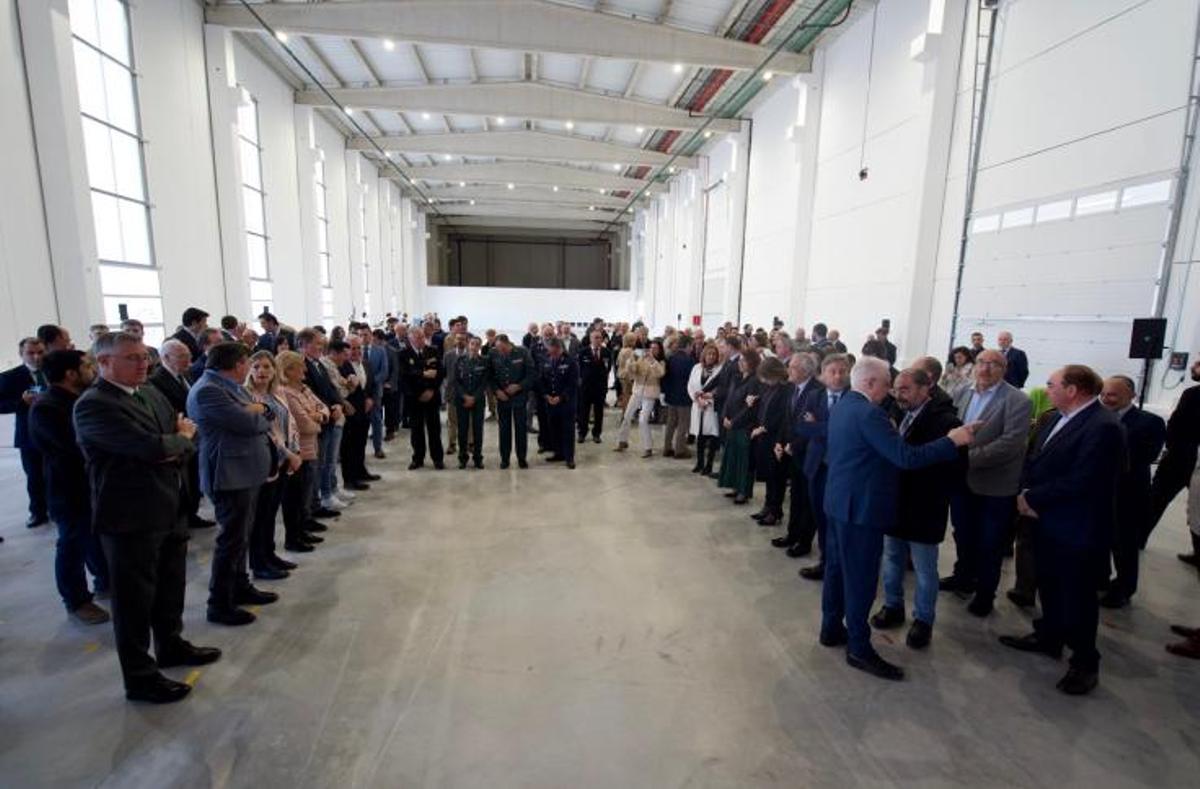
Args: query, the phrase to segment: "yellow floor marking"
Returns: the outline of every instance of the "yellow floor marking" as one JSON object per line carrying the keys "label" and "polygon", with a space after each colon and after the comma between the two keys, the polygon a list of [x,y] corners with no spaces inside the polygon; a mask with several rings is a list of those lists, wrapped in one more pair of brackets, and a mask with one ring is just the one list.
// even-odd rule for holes
{"label": "yellow floor marking", "polygon": [[100,644],[97,642],[89,642],[84,645],[83,650],[85,654],[93,653],[100,648]]}
{"label": "yellow floor marking", "polygon": [[184,683],[192,687],[194,687],[202,672],[198,669],[194,669],[188,673],[184,680]]}

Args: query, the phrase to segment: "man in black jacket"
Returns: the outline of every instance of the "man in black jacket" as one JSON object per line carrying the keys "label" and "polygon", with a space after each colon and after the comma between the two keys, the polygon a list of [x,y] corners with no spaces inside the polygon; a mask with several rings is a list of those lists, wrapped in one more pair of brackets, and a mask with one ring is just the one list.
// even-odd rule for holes
{"label": "man in black jacket", "polygon": [[592,437],[595,443],[601,443],[601,436],[609,373],[611,369],[612,357],[604,342],[603,332],[599,329],[593,329],[590,336],[590,345],[580,350],[577,361],[580,373],[580,381],[577,425],[579,442],[583,442],[587,436],[590,417]]}
{"label": "man in black jacket", "polygon": [[[91,492],[93,529],[101,535],[112,585],[113,624],[127,699],[164,703],[179,701],[191,691],[189,685],[166,678],[159,669],[176,666],[209,664],[220,658],[220,650],[194,646],[182,638],[187,539],[181,496],[183,465],[194,449],[195,424],[174,412],[156,388],[145,386],[148,355],[144,345],[136,338],[120,332],[100,337],[94,348],[102,379],[81,395],[73,410],[77,439],[85,457]],[[157,661],[148,654],[153,631]]]}
{"label": "man in black jacket", "polygon": [[807,479],[803,473],[808,440],[798,429],[803,421],[805,401],[810,392],[823,391],[825,386],[818,380],[819,356],[814,353],[801,352],[792,355],[788,363],[789,386],[787,415],[777,444],[777,456],[786,463],[790,495],[787,534],[772,540],[773,546],[786,549],[788,557],[797,558],[809,555],[817,530],[810,500]]}
{"label": "man in black jacket", "polygon": [[[1162,418],[1136,407],[1133,403],[1136,393],[1136,384],[1128,376],[1112,376],[1105,381],[1101,396],[1103,405],[1117,415],[1125,431],[1128,461],[1120,476],[1116,497],[1117,514],[1112,546],[1112,561],[1116,574],[1099,605],[1108,608],[1121,608],[1128,604],[1137,587],[1139,554],[1142,537],[1147,531],[1146,524],[1150,511],[1151,467],[1161,451],[1166,437],[1166,426]],[[1108,556],[1104,556],[1102,578],[1109,578]]]}
{"label": "man in black jacket", "polygon": [[96,369],[83,352],[71,349],[51,352],[44,357],[42,367],[51,388],[35,401],[29,412],[30,439],[45,458],[46,487],[49,510],[58,528],[55,562],[55,577],[58,591],[71,618],[85,625],[102,624],[110,620],[109,613],[95,603],[88,588],[85,566],[93,572],[97,593],[106,593],[109,587],[108,572],[99,542],[91,527],[90,490],[83,456],[77,444],[72,418],[73,407],[79,396],[93,381]]}
{"label": "man in black jacket", "polygon": [[441,438],[440,389],[445,376],[441,351],[428,342],[421,331],[412,331],[410,335],[409,344],[400,351],[401,377],[405,393],[407,413],[411,420],[410,436],[412,451],[412,460],[408,469],[413,470],[423,467],[427,448],[436,469],[444,469],[444,452]]}
{"label": "man in black jacket", "polygon": [[29,515],[25,523],[29,529],[48,523],[43,460],[42,456],[29,438],[28,415],[30,407],[36,397],[49,388],[40,367],[45,348],[44,343],[35,337],[26,337],[19,342],[19,350],[23,363],[0,374],[0,413],[15,415],[14,428],[14,446],[19,450],[22,466],[25,474],[29,506]]}
{"label": "man in black jacket", "polygon": [[[1143,548],[1150,534],[1171,502],[1179,492],[1188,486],[1197,461],[1198,448],[1200,444],[1200,386],[1192,386],[1183,392],[1167,423],[1166,450],[1154,474],[1151,492],[1151,509],[1142,540]],[[1179,554],[1180,560],[1200,567],[1200,537],[1193,535],[1193,554]],[[1193,381],[1200,382],[1200,360],[1191,366],[1190,374]]]}
{"label": "man in black jacket", "polygon": [[309,498],[313,518],[335,518],[341,516],[337,510],[324,506],[327,501],[322,501],[320,494],[322,470],[336,461],[337,443],[340,433],[336,424],[342,418],[342,401],[322,361],[322,355],[325,345],[325,338],[313,329],[305,329],[297,333],[297,349],[305,358],[305,382],[317,398],[330,409],[330,417],[322,427],[318,440],[318,459],[309,483],[310,487]]}
{"label": "man in black jacket", "polygon": [[[961,454],[957,459],[915,470],[901,471],[900,476],[896,523],[886,531],[883,564],[884,606],[871,620],[876,629],[894,628],[905,622],[904,575],[910,556],[916,572],[916,583],[914,619],[907,636],[908,647],[915,649],[925,648],[931,640],[939,585],[938,566],[938,546],[944,540],[951,492],[960,482],[966,470],[965,456]],[[918,446],[938,439],[962,424],[952,400],[935,400],[930,396],[935,382],[923,368],[912,368],[901,372],[894,382],[896,402],[902,414],[898,427],[907,444]]]}
{"label": "man in black jacket", "polygon": [[189,349],[193,363],[199,359],[203,351],[201,339],[207,329],[207,319],[210,314],[196,307],[188,307],[182,315],[180,326],[172,336],[172,339],[176,339],[183,343]]}

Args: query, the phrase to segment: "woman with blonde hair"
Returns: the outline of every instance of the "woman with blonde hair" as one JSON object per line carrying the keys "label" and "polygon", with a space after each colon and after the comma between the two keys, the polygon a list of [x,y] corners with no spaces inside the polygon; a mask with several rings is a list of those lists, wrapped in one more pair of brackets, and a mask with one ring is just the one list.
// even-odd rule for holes
{"label": "woman with blonde hair", "polygon": [[273,451],[273,465],[270,474],[259,490],[255,513],[247,548],[249,567],[255,578],[262,580],[277,580],[288,577],[288,568],[277,554],[274,537],[276,517],[280,507],[287,478],[300,468],[299,439],[296,426],[286,402],[277,394],[278,379],[274,355],[266,349],[251,354],[250,367],[244,387],[254,401],[265,406],[269,415],[270,429],[268,435]]}
{"label": "woman with blonde hair", "polygon": [[635,347],[637,340],[637,336],[635,332],[626,331],[622,338],[622,346],[615,359],[615,374],[620,386],[620,391],[617,404],[623,414],[631,396],[633,373],[632,364],[635,360]]}
{"label": "woman with blonde hair", "polygon": [[296,427],[298,454],[302,462],[299,469],[286,479],[282,505],[285,531],[285,549],[295,552],[311,552],[314,544],[323,540],[313,532],[326,530],[325,526],[311,517],[311,506],[317,483],[318,436],[323,426],[330,418],[330,410],[304,383],[306,368],[304,357],[296,351],[285,351],[276,356],[278,372],[278,392],[287,405]]}
{"label": "woman with blonde hair", "polygon": [[653,454],[650,420],[654,407],[661,393],[660,382],[666,370],[665,357],[662,342],[653,339],[650,343],[649,349],[636,356],[629,366],[632,371],[631,386],[632,392],[619,429],[618,444],[614,451],[622,452],[629,447],[628,441],[633,419],[640,410],[639,429],[643,451],[642,458],[650,458]]}

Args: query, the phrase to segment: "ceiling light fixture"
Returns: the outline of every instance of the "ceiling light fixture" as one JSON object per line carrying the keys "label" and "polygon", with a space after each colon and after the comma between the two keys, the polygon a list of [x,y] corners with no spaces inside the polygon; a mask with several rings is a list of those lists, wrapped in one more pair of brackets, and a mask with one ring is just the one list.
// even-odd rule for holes
{"label": "ceiling light fixture", "polygon": [[431,116],[429,112],[422,112],[421,116],[423,120],[430,120]]}
{"label": "ceiling light fixture", "polygon": [[620,171],[621,169],[621,165],[619,164],[614,163],[612,166],[615,171]]}
{"label": "ceiling light fixture", "polygon": [[511,182],[507,184],[507,190],[511,190],[515,189],[515,184]]}
{"label": "ceiling light fixture", "polygon": [[556,185],[552,187],[552,191],[554,192],[558,192],[559,191],[559,187]]}
{"label": "ceiling light fixture", "polygon": [[575,127],[574,121],[568,120],[565,124],[565,128],[568,130],[573,130]]}
{"label": "ceiling light fixture", "polygon": [[594,211],[596,210],[596,206],[592,205],[593,206],[589,206],[588,210],[590,211]]}
{"label": "ceiling light fixture", "polygon": [[393,51],[395,48],[395,42],[390,39],[383,39],[383,45],[386,51]]}
{"label": "ceiling light fixture", "polygon": [[449,154],[444,154],[443,156],[443,160],[446,161],[451,161],[453,157]]}
{"label": "ceiling light fixture", "polygon": [[774,72],[770,71],[766,71],[762,73],[761,77],[763,81],[770,81],[774,76]]}
{"label": "ceiling light fixture", "polygon": [[501,116],[496,118],[496,123],[499,125],[503,125],[506,123],[506,119]]}
{"label": "ceiling light fixture", "polygon": [[345,107],[344,110],[346,115],[351,117],[354,113],[354,112],[353,108],[349,107]]}
{"label": "ceiling light fixture", "polygon": [[476,203],[477,202],[473,199],[472,198],[469,202],[469,205],[474,206]]}
{"label": "ceiling light fixture", "polygon": [[673,71],[675,74],[679,74],[683,72],[684,67],[682,63],[675,63],[673,67]]}
{"label": "ceiling light fixture", "polygon": [[711,130],[706,130],[704,133],[704,138],[707,139],[711,138],[713,133]]}
{"label": "ceiling light fixture", "polygon": [[282,43],[287,43],[288,39],[288,35],[282,31],[276,31],[275,36],[278,41]]}
{"label": "ceiling light fixture", "polygon": [[672,166],[668,168],[668,172],[673,175],[676,171],[676,167]]}
{"label": "ceiling light fixture", "polygon": [[459,184],[460,187],[464,187],[466,186],[466,182],[464,181],[460,181]]}
{"label": "ceiling light fixture", "polygon": [[645,129],[643,126],[638,126],[635,128],[635,132],[640,135],[645,133]]}

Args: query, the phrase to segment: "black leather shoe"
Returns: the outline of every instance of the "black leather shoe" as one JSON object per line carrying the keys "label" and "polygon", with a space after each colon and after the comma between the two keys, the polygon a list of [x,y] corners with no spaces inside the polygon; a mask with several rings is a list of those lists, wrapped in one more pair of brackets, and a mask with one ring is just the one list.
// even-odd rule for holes
{"label": "black leather shoe", "polygon": [[939,579],[939,590],[960,593],[969,594],[974,592],[973,584],[957,576],[952,575]]}
{"label": "black leather shoe", "polygon": [[188,517],[188,528],[193,529],[200,529],[211,528],[216,525],[215,521],[204,518],[197,515]]}
{"label": "black leather shoe", "polygon": [[749,515],[750,518],[758,521],[764,518],[768,515],[768,511],[764,508]]}
{"label": "black leather shoe", "polygon": [[738,494],[733,499],[733,503],[740,506],[744,505],[748,502],[748,498],[742,495]]}
{"label": "black leather shoe", "polygon": [[408,470],[416,470],[422,468],[424,464],[414,461],[407,466]]}
{"label": "black leather shoe", "polygon": [[807,545],[800,543],[796,543],[787,548],[786,555],[790,558],[801,558],[810,555],[812,550],[811,545]]}
{"label": "black leather shoe", "polygon": [[350,490],[357,491],[365,491],[370,489],[370,485],[361,481],[354,481],[345,483],[344,487]]}
{"label": "black leather shoe", "polygon": [[175,681],[156,673],[154,677],[143,680],[126,688],[126,698],[131,701],[140,701],[158,704],[165,704],[180,701],[190,693],[191,687],[185,683]]}
{"label": "black leather shoe", "polygon": [[865,657],[859,657],[848,653],[846,659],[850,666],[885,680],[898,681],[904,679],[904,672],[902,668],[885,660],[877,654]]}
{"label": "black leather shoe", "polygon": [[981,598],[977,594],[967,606],[967,611],[973,615],[980,618],[986,617],[993,611],[994,605],[992,599]]}
{"label": "black leather shoe", "polygon": [[1066,674],[1056,685],[1057,689],[1068,695],[1085,695],[1095,689],[1098,684],[1098,673],[1079,670],[1071,667]]}
{"label": "black leather shoe", "polygon": [[772,527],[779,524],[779,518],[773,513],[769,513],[763,518],[759,520],[759,525],[765,527]]}
{"label": "black leather shoe", "polygon": [[822,646],[829,647],[836,647],[845,646],[848,642],[848,632],[843,628],[830,633],[822,632],[819,636],[819,642]]}
{"label": "black leather shoe", "polygon": [[1015,589],[1011,589],[1006,592],[1007,598],[1013,603],[1019,607],[1024,608],[1032,607],[1035,603],[1035,599],[1030,596],[1023,595]]}
{"label": "black leather shoe", "polygon": [[180,666],[199,666],[214,663],[221,657],[221,650],[213,647],[197,647],[184,640],[180,639],[178,643],[164,649],[158,653],[157,662],[159,668],[170,668]]}
{"label": "black leather shoe", "polygon": [[1040,640],[1035,632],[1022,636],[999,636],[999,642],[1008,647],[1025,652],[1044,654],[1055,659],[1060,659],[1062,650],[1061,646],[1055,647],[1047,644]]}
{"label": "black leather shoe", "polygon": [[771,539],[771,543],[773,547],[789,549],[795,544],[787,535]]}
{"label": "black leather shoe", "polygon": [[32,529],[48,523],[49,519],[47,515],[30,515],[25,522],[26,527]]}
{"label": "black leather shoe", "polygon": [[253,577],[258,580],[265,580],[269,581],[285,579],[289,577],[289,572],[281,568],[269,566],[253,571]]}
{"label": "black leather shoe", "polygon": [[582,434],[577,436],[577,443],[583,443],[585,442],[587,437],[586,434]]}
{"label": "black leather shoe", "polygon": [[473,467],[478,470],[481,470],[485,468],[485,466],[482,460],[474,460],[473,463]]}
{"label": "black leather shoe", "polygon": [[932,635],[932,626],[929,624],[920,620],[914,620],[908,632],[906,639],[906,643],[909,648],[917,650],[926,648],[931,641]]}
{"label": "black leather shoe", "polygon": [[299,566],[296,563],[286,560],[276,555],[272,555],[268,560],[269,564],[280,569],[290,571],[295,569]]}
{"label": "black leather shoe", "polygon": [[566,463],[566,467],[571,470],[575,470],[576,466],[574,461],[567,461]]}
{"label": "black leather shoe", "polygon": [[1098,604],[1102,607],[1109,609],[1118,609],[1126,607],[1130,604],[1130,598],[1124,594],[1118,593],[1110,589],[1107,593],[1100,597]]}
{"label": "black leather shoe", "polygon": [[234,593],[234,599],[235,605],[267,605],[275,602],[280,598],[277,593],[262,590],[249,586]]}
{"label": "black leather shoe", "polygon": [[304,535],[303,540],[309,544],[312,545],[318,544],[324,542],[324,538],[318,535],[312,533],[306,532]]}
{"label": "black leather shoe", "polygon": [[383,478],[381,475],[370,473],[366,473],[362,479],[367,482],[374,482],[379,481]]}
{"label": "black leather shoe", "polygon": [[445,470],[445,465],[443,461],[435,461],[434,464],[434,470]]}
{"label": "black leather shoe", "polygon": [[341,517],[341,513],[339,511],[321,507],[320,507],[312,511],[311,516],[315,519],[336,519]]}
{"label": "black leather shoe", "polygon": [[799,569],[799,576],[804,579],[816,581],[823,581],[824,575],[824,567],[822,563]]}
{"label": "black leather shoe", "polygon": [[594,436],[592,440],[593,440],[594,443],[598,444],[602,443],[600,436]]}
{"label": "black leather shoe", "polygon": [[303,553],[312,552],[314,549],[312,545],[306,542],[294,541],[290,542],[285,542],[284,547],[287,551],[298,553]]}
{"label": "black leather shoe", "polygon": [[458,470],[462,470],[466,469],[467,465],[467,461],[465,460],[460,460],[458,464]]}
{"label": "black leather shoe", "polygon": [[552,463],[563,462],[565,461],[565,457],[555,454],[548,458],[546,458],[546,462]]}
{"label": "black leather shoe", "polygon": [[528,469],[529,467],[527,460],[519,459],[518,462],[518,467],[521,469]]}
{"label": "black leather shoe", "polygon": [[328,527],[324,524],[315,520],[308,520],[302,526],[302,530],[308,532],[319,533],[328,531]]}
{"label": "black leather shoe", "polygon": [[887,629],[892,629],[898,627],[904,623],[906,619],[905,611],[901,608],[890,607],[885,605],[871,618],[870,623],[873,628],[882,630]]}
{"label": "black leather shoe", "polygon": [[1170,627],[1171,632],[1189,639],[1200,639],[1200,629],[1182,625],[1172,624]]}
{"label": "black leather shoe", "polygon": [[243,609],[237,608],[227,609],[219,609],[209,608],[206,617],[208,622],[215,624],[221,624],[229,626],[241,626],[253,623],[256,619],[255,615]]}
{"label": "black leather shoe", "polygon": [[1193,553],[1189,554],[1179,553],[1181,554],[1177,554],[1177,559],[1182,562],[1190,565],[1194,567],[1200,567],[1200,554]]}
{"label": "black leather shoe", "polygon": [[500,466],[501,470],[507,469],[510,467],[510,463],[507,461],[501,461]]}

